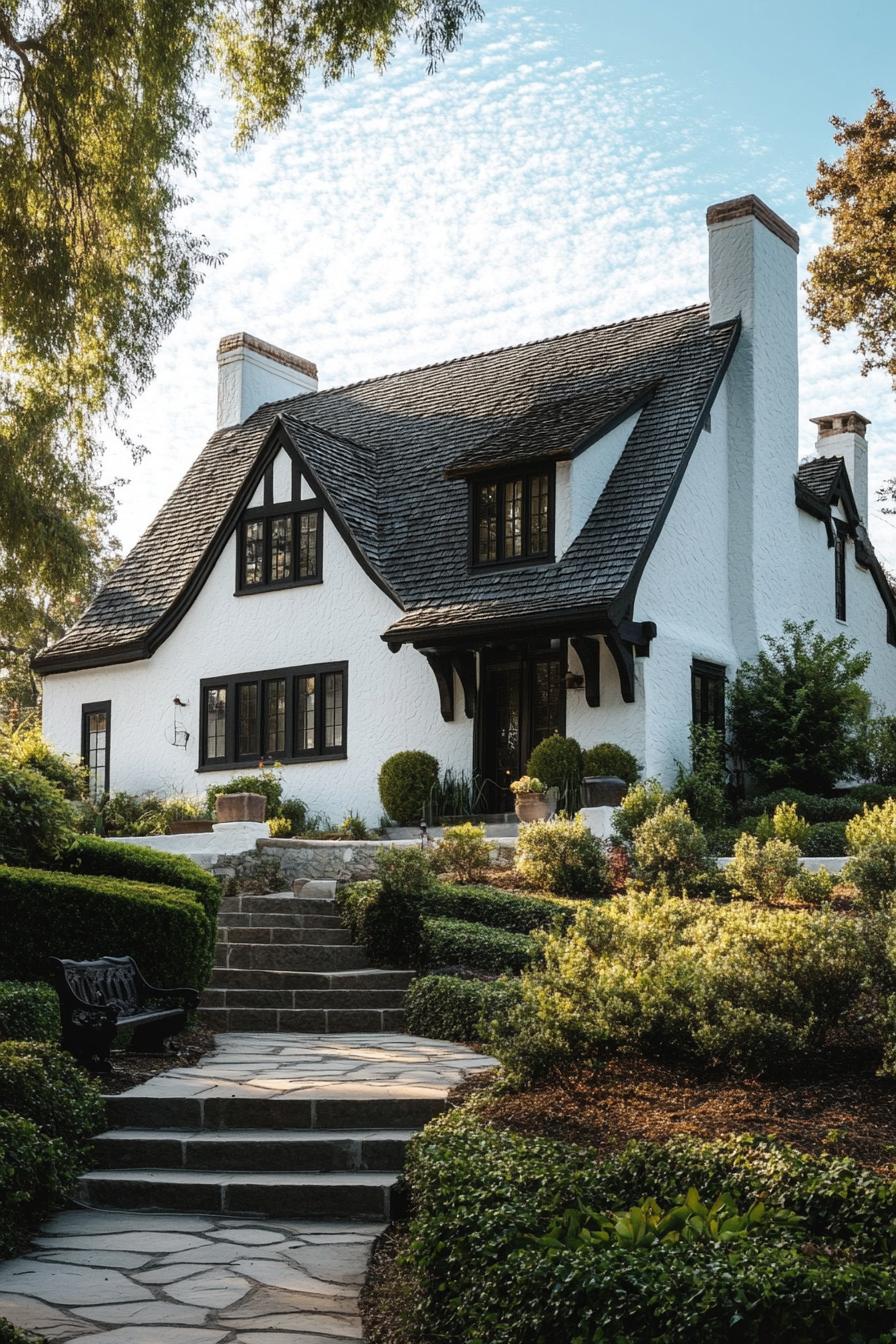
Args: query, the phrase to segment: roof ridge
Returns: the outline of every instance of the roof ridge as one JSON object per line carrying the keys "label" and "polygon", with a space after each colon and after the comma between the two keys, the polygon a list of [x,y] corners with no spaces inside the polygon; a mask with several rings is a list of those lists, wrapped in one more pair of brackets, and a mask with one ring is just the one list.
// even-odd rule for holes
{"label": "roof ridge", "polygon": [[[298,402],[310,397],[317,398],[331,394],[344,392],[378,382],[383,382],[411,374],[520,350],[598,331],[605,331],[654,319],[676,316],[709,308],[707,301],[674,309],[638,315],[603,324],[581,327],[547,336],[427,363],[334,386],[263,404],[254,413],[291,402]],[[711,325],[718,328],[728,325],[728,320]]]}
{"label": "roof ridge", "polygon": [[[350,437],[332,429],[316,423],[297,414],[293,413],[289,418],[299,423],[303,427],[356,449],[363,454],[373,455],[369,446],[365,445]],[[276,403],[267,403],[271,405]]]}

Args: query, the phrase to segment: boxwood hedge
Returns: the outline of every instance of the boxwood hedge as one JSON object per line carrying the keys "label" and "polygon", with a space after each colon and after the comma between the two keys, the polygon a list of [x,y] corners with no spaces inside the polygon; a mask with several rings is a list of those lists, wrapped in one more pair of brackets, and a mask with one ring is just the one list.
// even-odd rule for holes
{"label": "boxwood hedge", "polygon": [[[652,1344],[689,1344],[696,1339],[723,1339],[745,1344],[870,1344],[892,1339],[896,1318],[896,1278],[892,1273],[896,1184],[830,1153],[815,1158],[775,1142],[742,1136],[709,1142],[687,1137],[662,1144],[639,1142],[607,1157],[557,1141],[521,1137],[492,1127],[463,1108],[433,1122],[412,1142],[407,1170],[414,1214],[406,1245],[407,1262],[416,1279],[416,1327],[431,1344],[588,1344],[650,1340]],[[652,1197],[667,1208],[693,1187],[708,1201],[727,1191],[742,1210],[761,1198],[768,1208],[797,1215],[795,1223],[765,1219],[746,1235],[727,1242],[710,1237],[637,1247],[583,1238],[574,1232],[578,1217],[626,1210]],[[543,1240],[567,1213],[566,1234]]]}
{"label": "boxwood hedge", "polygon": [[412,1034],[443,1040],[466,1042],[481,1041],[487,1020],[517,993],[516,980],[486,980],[434,974],[419,977],[409,986],[404,1005],[406,1029]]}
{"label": "boxwood hedge", "polygon": [[69,1053],[48,1042],[0,1041],[0,1111],[13,1111],[34,1123],[47,1137],[61,1140],[63,1156],[60,1166],[67,1178],[73,1180],[88,1159],[88,1141],[104,1127],[104,1101],[95,1080],[84,1072]]}
{"label": "boxwood hedge", "polygon": [[61,1141],[47,1137],[33,1122],[11,1112],[0,1111],[0,1256],[9,1256],[17,1250],[33,1227],[49,1215],[67,1193],[67,1182]]}
{"label": "boxwood hedge", "polygon": [[60,1034],[60,1019],[57,994],[46,984],[15,981],[0,981],[0,1040],[33,1041],[58,1041]]}
{"label": "boxwood hedge", "polygon": [[115,878],[19,868],[0,868],[0,922],[4,935],[0,942],[0,979],[48,979],[48,957],[90,958],[102,955],[132,955],[148,981],[169,987],[185,985],[203,988],[210,973],[212,959],[207,920],[192,891]]}
{"label": "boxwood hedge", "polygon": [[91,875],[120,877],[130,880],[183,889],[195,894],[215,931],[220,895],[220,881],[186,856],[158,851],[150,847],[118,843],[95,836],[77,836],[77,840],[64,854],[62,866],[67,870]]}
{"label": "boxwood hedge", "polygon": [[485,971],[520,971],[531,963],[536,953],[536,944],[528,935],[492,928],[482,924],[447,918],[428,918],[423,921],[422,963],[428,967],[453,966],[459,965]]}
{"label": "boxwood hedge", "polygon": [[426,909],[429,914],[478,923],[516,933],[528,933],[536,929],[559,925],[565,927],[571,923],[581,902],[573,899],[545,896],[538,896],[481,885],[461,885],[438,883],[430,896],[426,897]]}

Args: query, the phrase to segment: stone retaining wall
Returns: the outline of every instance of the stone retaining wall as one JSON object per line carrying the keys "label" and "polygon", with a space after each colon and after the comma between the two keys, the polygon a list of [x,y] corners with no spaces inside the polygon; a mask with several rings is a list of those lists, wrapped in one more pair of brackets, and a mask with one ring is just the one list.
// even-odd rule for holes
{"label": "stone retaining wall", "polygon": [[[212,856],[202,865],[224,880],[233,879],[239,883],[260,882],[272,890],[289,888],[295,880],[331,879],[341,883],[369,878],[375,876],[377,855],[384,848],[419,848],[420,840],[376,840],[372,841],[277,839],[272,838],[257,841],[254,849],[238,854]],[[500,837],[491,841],[490,862],[496,867],[511,867],[516,839]]]}

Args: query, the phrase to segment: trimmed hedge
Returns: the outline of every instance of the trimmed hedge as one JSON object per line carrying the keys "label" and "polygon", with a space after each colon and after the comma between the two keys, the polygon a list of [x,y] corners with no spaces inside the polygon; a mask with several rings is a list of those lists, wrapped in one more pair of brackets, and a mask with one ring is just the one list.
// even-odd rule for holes
{"label": "trimmed hedge", "polygon": [[14,981],[0,981],[0,1040],[55,1042],[59,1040],[61,1028],[58,999],[54,990],[45,984]]}
{"label": "trimmed hedge", "polygon": [[73,1181],[89,1156],[89,1140],[104,1127],[104,1102],[96,1082],[79,1066],[68,1052],[46,1042],[7,1041],[0,1043],[0,1110],[13,1111],[35,1124],[48,1138],[59,1139],[63,1146],[65,1173]]}
{"label": "trimmed hedge", "polygon": [[406,1029],[412,1034],[436,1039],[463,1042],[476,1042],[482,1039],[487,1021],[515,992],[515,982],[506,980],[492,981],[445,975],[425,975],[413,981],[408,990],[404,1005]]}
{"label": "trimmed hedge", "polygon": [[114,878],[18,868],[0,868],[0,979],[48,979],[48,956],[84,959],[105,955],[133,955],[146,979],[165,987],[190,986],[202,989],[209,978],[212,960],[206,919],[193,891]]}
{"label": "trimmed hedge", "polygon": [[447,918],[426,918],[423,923],[422,961],[428,967],[459,965],[485,971],[521,971],[531,963],[536,953],[536,943],[528,935],[491,928],[482,924]]}
{"label": "trimmed hedge", "polygon": [[[411,1143],[407,1170],[414,1214],[406,1246],[406,1267],[414,1276],[415,1324],[422,1339],[459,1344],[558,1344],[650,1340],[652,1344],[691,1344],[695,1339],[736,1340],[740,1344],[870,1344],[890,1339],[896,1313],[896,1278],[892,1273],[892,1228],[896,1213],[896,1182],[877,1176],[846,1158],[810,1156],[782,1144],[743,1136],[709,1142],[687,1137],[664,1144],[636,1142],[607,1157],[562,1142],[524,1137],[496,1129],[463,1108],[431,1122]],[[580,1222],[655,1199],[666,1208],[692,1187],[707,1201],[726,1191],[743,1211],[761,1197],[768,1209],[797,1215],[798,1222],[766,1218],[745,1235],[726,1243],[710,1237],[639,1247],[587,1239],[574,1231]]]}
{"label": "trimmed hedge", "polygon": [[847,852],[846,841],[846,823],[841,821],[812,824],[807,838],[801,846],[804,855],[815,857],[836,857],[845,856]]}
{"label": "trimmed hedge", "polygon": [[67,1183],[60,1168],[63,1158],[61,1142],[45,1136],[34,1123],[17,1114],[0,1110],[0,1256],[9,1256],[18,1249],[34,1226],[44,1220],[57,1206],[67,1193]]}
{"label": "trimmed hedge", "polygon": [[55,864],[71,840],[73,833],[73,812],[59,788],[35,770],[0,761],[0,864],[33,864],[47,866]]}
{"label": "trimmed hedge", "polygon": [[862,797],[852,794],[830,797],[809,794],[797,789],[786,788],[752,798],[741,805],[742,815],[753,816],[763,813],[772,815],[779,804],[783,802],[793,803],[801,817],[812,824],[833,821],[846,821],[862,812]]}
{"label": "trimmed hedge", "polygon": [[221,890],[220,880],[185,856],[158,851],[152,848],[119,843],[94,836],[80,836],[63,857],[66,870],[101,876],[120,877],[132,881],[182,889],[195,896],[202,908],[209,925],[207,936],[209,956],[213,958],[217,932],[217,921]]}
{"label": "trimmed hedge", "polygon": [[550,928],[558,924],[564,928],[571,923],[581,902],[573,899],[557,897],[541,897],[483,885],[467,886],[439,883],[426,901],[426,910],[429,914],[478,923],[516,933],[528,933],[536,929]]}

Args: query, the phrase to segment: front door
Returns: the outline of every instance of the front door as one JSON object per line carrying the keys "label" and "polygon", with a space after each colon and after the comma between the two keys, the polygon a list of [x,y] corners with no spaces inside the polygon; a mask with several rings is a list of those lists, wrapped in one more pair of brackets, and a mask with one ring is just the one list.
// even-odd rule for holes
{"label": "front door", "polygon": [[485,786],[485,805],[488,811],[499,813],[513,811],[513,797],[508,785],[523,774],[531,751],[537,743],[556,732],[563,733],[565,729],[565,658],[562,650],[549,649],[530,651],[507,649],[484,651],[482,655],[478,712],[478,773]]}

